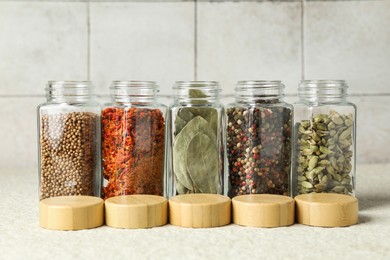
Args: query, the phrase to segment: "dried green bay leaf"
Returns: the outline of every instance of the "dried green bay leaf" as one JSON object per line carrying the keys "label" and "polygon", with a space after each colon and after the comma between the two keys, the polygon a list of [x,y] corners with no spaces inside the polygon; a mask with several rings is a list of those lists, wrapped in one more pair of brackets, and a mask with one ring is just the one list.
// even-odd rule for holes
{"label": "dried green bay leaf", "polygon": [[189,97],[192,98],[204,98],[208,97],[202,90],[196,89],[190,89],[189,92]]}
{"label": "dried green bay leaf", "polygon": [[218,169],[218,150],[215,142],[207,135],[203,133],[197,133],[192,139],[188,147],[187,152],[187,156],[186,160],[187,166],[187,170],[195,186],[203,193],[217,193],[218,189],[219,180]]}
{"label": "dried green bay leaf", "polygon": [[188,189],[187,189],[175,176],[176,182],[176,190],[178,194],[182,194],[193,193]]}
{"label": "dried green bay leaf", "polygon": [[[199,99],[203,98],[207,98],[208,97],[203,91],[196,89],[190,89],[189,92],[189,97],[195,99],[199,98]],[[207,100],[192,100],[192,103],[197,104],[203,104],[207,103]]]}
{"label": "dried green bay leaf", "polygon": [[187,123],[192,120],[195,116],[191,111],[193,109],[190,107],[187,107],[179,109],[178,114],[177,112],[177,117],[180,117],[183,121]]}
{"label": "dried green bay leaf", "polygon": [[200,116],[206,120],[210,125],[211,129],[213,130],[215,135],[217,135],[218,125],[218,111],[214,108],[209,108],[205,107],[197,108],[193,107],[189,109],[191,109],[191,113],[192,113],[196,116]]}
{"label": "dried green bay leaf", "polygon": [[180,132],[185,126],[187,122],[182,119],[181,117],[177,116],[175,120],[175,135],[179,134]]}
{"label": "dried green bay leaf", "polygon": [[173,167],[174,173],[179,182],[185,186],[189,190],[195,191],[194,185],[192,180],[187,171],[187,167],[186,163],[188,146],[196,134],[202,133],[209,137],[216,146],[216,136],[206,120],[199,116],[196,116],[185,125],[180,132],[175,138],[173,148]]}

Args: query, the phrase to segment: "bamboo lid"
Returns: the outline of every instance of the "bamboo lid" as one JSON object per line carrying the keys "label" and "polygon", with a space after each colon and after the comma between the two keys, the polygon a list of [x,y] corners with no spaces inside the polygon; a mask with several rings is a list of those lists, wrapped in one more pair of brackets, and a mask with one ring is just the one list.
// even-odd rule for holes
{"label": "bamboo lid", "polygon": [[214,194],[186,194],[172,197],[169,201],[169,220],[172,225],[185,227],[198,228],[205,228],[223,226],[231,223],[231,199],[225,196]]}
{"label": "bamboo lid", "polygon": [[287,196],[267,194],[252,194],[246,195],[237,196],[232,199],[233,215],[233,223],[244,226],[259,227],[275,227],[286,226],[294,224],[294,213],[295,203],[293,199]]}
{"label": "bamboo lid", "polygon": [[340,227],[353,225],[358,222],[358,200],[353,196],[329,193],[312,193],[295,196],[296,204],[296,218],[298,223],[307,225],[325,227]]}
{"label": "bamboo lid", "polygon": [[59,197],[51,197],[40,201],[40,226],[47,229],[60,230],[76,230],[94,228],[103,225],[104,213],[103,201],[101,198],[89,196],[61,196]]}
{"label": "bamboo lid", "polygon": [[109,198],[105,202],[105,213],[106,225],[117,228],[148,228],[160,226],[167,224],[167,199],[163,197],[154,195],[128,195],[126,196],[118,196]]}

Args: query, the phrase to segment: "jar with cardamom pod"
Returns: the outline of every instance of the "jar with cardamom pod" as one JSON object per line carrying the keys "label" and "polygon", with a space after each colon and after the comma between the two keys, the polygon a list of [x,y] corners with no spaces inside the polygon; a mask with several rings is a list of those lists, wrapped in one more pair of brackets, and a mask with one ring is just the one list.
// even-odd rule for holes
{"label": "jar with cardamom pod", "polygon": [[355,179],[356,137],[356,106],[347,100],[347,90],[348,86],[346,82],[342,80],[305,80],[300,83],[298,90],[299,101],[294,104],[295,111],[294,128],[294,136],[293,177],[294,191],[295,195],[315,192],[316,193],[337,193],[354,195]]}
{"label": "jar with cardamom pod", "polygon": [[218,82],[210,81],[191,81],[185,82],[180,81],[175,83],[173,88],[174,92],[174,102],[170,108],[170,150],[169,163],[171,175],[169,179],[170,192],[170,196],[181,194],[198,193],[223,194],[224,190],[223,165],[223,159],[224,147],[222,123],[223,111],[223,106],[219,102],[219,94],[221,90]]}
{"label": "jar with cardamom pod", "polygon": [[38,106],[38,140],[39,154],[38,159],[39,163],[39,197],[41,200],[46,198],[59,196],[80,195],[100,196],[101,179],[100,162],[100,107],[98,103],[94,101],[92,94],[92,86],[91,82],[85,81],[49,81],[47,85],[46,92],[47,102]]}
{"label": "jar with cardamom pod", "polygon": [[165,150],[165,120],[168,108],[164,105],[157,102],[158,85],[152,81],[114,81],[110,87],[111,95],[111,102],[104,105],[101,113],[102,127],[102,158],[103,178],[102,197],[106,199],[114,196],[140,194],[158,195],[162,196],[165,195],[165,181],[164,172]]}
{"label": "jar with cardamom pod", "polygon": [[235,102],[226,106],[226,132],[227,150],[226,155],[227,161],[228,183],[228,196],[232,197],[245,194],[274,194],[290,196],[291,174],[291,153],[293,106],[283,101],[285,85],[280,81],[239,81],[235,89]]}

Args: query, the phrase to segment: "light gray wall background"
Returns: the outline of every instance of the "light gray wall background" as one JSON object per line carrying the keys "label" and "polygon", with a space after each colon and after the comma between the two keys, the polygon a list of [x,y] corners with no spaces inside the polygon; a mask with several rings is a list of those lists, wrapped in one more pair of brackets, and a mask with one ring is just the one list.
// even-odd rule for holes
{"label": "light gray wall background", "polygon": [[161,87],[162,101],[169,104],[171,84],[177,80],[217,80],[221,82],[224,95],[223,102],[231,102],[235,81],[246,79],[279,79],[285,82],[288,102],[294,102],[298,82],[302,79],[346,79],[349,83],[350,100],[358,105],[358,164],[390,162],[390,119],[389,115],[390,95],[390,0],[332,1],[144,1],[4,1],[0,0],[0,131],[1,141],[0,164],[4,167],[37,167],[36,106],[45,101],[44,94],[45,83],[49,80],[93,80],[101,101],[105,101],[111,80],[125,79],[156,80]]}

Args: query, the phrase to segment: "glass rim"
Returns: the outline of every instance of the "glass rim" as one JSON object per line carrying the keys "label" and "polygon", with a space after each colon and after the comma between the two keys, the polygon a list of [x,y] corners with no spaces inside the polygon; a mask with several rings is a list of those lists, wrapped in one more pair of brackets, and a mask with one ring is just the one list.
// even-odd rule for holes
{"label": "glass rim", "polygon": [[327,80],[321,79],[319,80],[302,80],[299,85],[299,88],[330,88],[339,87],[348,88],[348,86],[346,80],[326,79]]}
{"label": "glass rim", "polygon": [[173,86],[173,89],[192,88],[199,88],[208,89],[221,90],[220,85],[218,81],[176,81]]}
{"label": "glass rim", "polygon": [[159,87],[155,81],[151,81],[135,80],[114,80],[116,81],[112,81],[110,88],[112,89],[117,88],[153,88],[151,89],[159,88]]}
{"label": "glass rim", "polygon": [[236,85],[235,90],[255,89],[271,89],[276,88],[283,89],[286,87],[285,86],[281,80],[244,80],[242,81],[238,81]]}
{"label": "glass rim", "polygon": [[64,80],[49,80],[47,83],[47,88],[45,89],[51,89],[64,88],[62,87],[69,88],[93,88],[93,85],[91,81],[85,80],[87,81],[82,80],[78,81],[79,80],[68,80],[70,81]]}

